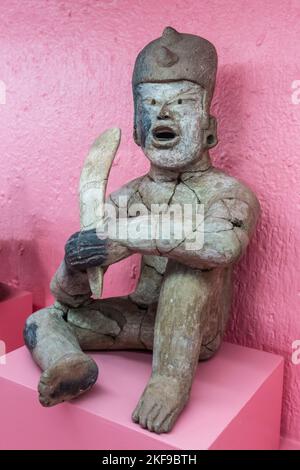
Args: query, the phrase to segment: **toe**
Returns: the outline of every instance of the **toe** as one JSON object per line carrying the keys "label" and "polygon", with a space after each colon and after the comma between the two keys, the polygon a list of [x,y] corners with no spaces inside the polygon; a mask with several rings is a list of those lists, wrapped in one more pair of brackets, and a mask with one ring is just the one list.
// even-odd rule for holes
{"label": "toe", "polygon": [[171,413],[171,411],[165,406],[163,406],[155,420],[154,419],[153,428],[154,432],[158,433],[159,434],[163,432],[163,428],[162,426],[164,422],[168,419]]}
{"label": "toe", "polygon": [[139,415],[141,407],[141,403],[142,401],[141,398],[138,404],[132,414],[132,418],[133,422],[138,423],[139,423]]}
{"label": "toe", "polygon": [[168,433],[172,429],[174,424],[176,420],[176,413],[172,413],[170,416],[165,419],[166,420],[162,422],[160,428],[162,433]]}
{"label": "toe", "polygon": [[46,396],[40,394],[39,396],[39,400],[40,404],[44,407],[50,407],[51,405],[51,400]]}
{"label": "toe", "polygon": [[160,406],[157,404],[155,404],[153,408],[149,414],[147,419],[147,423],[146,425],[150,432],[154,430],[154,423],[160,411]]}
{"label": "toe", "polygon": [[156,405],[151,399],[149,401],[145,401],[143,406],[140,412],[140,417],[139,422],[142,428],[147,428],[147,424],[148,418],[150,414]]}

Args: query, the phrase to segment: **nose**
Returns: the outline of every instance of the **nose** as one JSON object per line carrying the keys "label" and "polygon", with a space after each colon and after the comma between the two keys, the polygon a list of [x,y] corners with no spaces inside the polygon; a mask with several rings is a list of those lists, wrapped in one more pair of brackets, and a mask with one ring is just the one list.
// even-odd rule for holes
{"label": "nose", "polygon": [[171,114],[167,107],[164,104],[161,109],[157,117],[158,120],[166,120],[171,119]]}

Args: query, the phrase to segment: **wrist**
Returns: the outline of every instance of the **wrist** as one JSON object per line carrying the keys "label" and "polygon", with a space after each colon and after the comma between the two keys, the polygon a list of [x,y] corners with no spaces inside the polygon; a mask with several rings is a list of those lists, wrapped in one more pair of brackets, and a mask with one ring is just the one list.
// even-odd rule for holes
{"label": "wrist", "polygon": [[128,247],[122,244],[117,240],[112,239],[108,237],[104,240],[106,240],[106,258],[103,262],[102,266],[109,266],[129,256],[134,253],[128,248]]}

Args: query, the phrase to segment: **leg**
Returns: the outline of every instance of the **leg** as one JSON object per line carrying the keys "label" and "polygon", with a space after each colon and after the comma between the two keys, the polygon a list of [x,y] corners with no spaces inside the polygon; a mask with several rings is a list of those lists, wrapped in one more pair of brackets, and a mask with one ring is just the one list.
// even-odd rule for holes
{"label": "leg", "polygon": [[110,350],[141,349],[152,350],[153,345],[154,327],[156,311],[156,305],[145,306],[141,306],[135,303],[128,297],[122,297],[118,298],[111,298],[102,300],[92,301],[86,306],[67,310],[67,322],[72,328],[77,338],[80,345],[83,350]]}
{"label": "leg", "polygon": [[136,291],[128,297],[107,299],[98,301],[92,300],[86,272],[71,271],[67,268],[64,262],[62,262],[51,283],[51,290],[56,299],[67,306],[65,317],[75,334],[83,350],[130,349],[152,349],[156,304],[166,262],[163,258],[153,257],[145,257],[148,264],[144,261],[140,278]]}
{"label": "leg", "polygon": [[76,337],[71,328],[66,322],[64,318],[64,308],[58,304],[55,306],[47,308],[35,313],[29,317],[25,325],[24,334],[25,343],[31,352],[35,361],[41,368],[43,372],[41,376],[38,388],[40,403],[44,406],[52,406],[61,402],[74,398],[92,387],[97,380],[98,370],[96,363],[88,356],[82,352]]}
{"label": "leg", "polygon": [[26,323],[24,334],[25,341],[35,361],[43,371],[39,385],[39,398],[42,405],[49,406],[74,398],[90,388],[97,381],[98,370],[94,361],[82,352],[81,347],[86,350],[101,349],[152,349],[155,311],[155,306],[140,306],[128,298],[120,299],[110,299],[99,301],[91,301],[86,273],[68,272],[63,261],[51,284],[52,292],[58,300],[53,307],[40,311],[30,316]]}
{"label": "leg", "polygon": [[193,378],[197,367],[203,335],[213,305],[218,298],[222,283],[222,277],[221,270],[213,270],[206,272],[189,268],[173,261],[169,261],[159,300],[155,329],[152,376],[133,414],[133,420],[145,428],[158,433],[170,431],[178,416],[188,400]]}
{"label": "leg", "polygon": [[35,313],[29,317],[25,325],[24,334],[25,343],[29,349],[35,361],[41,368],[43,372],[38,387],[40,403],[44,406],[51,406],[66,400],[74,398],[90,388],[97,381],[98,369],[94,361],[82,352],[78,341],[72,329],[65,320],[68,306],[77,306],[89,301],[90,293],[87,277],[84,273],[69,272],[64,262],[62,262],[53,279],[51,285],[52,292],[58,301],[53,306]]}
{"label": "leg", "polygon": [[218,350],[222,342],[228,320],[231,303],[232,293],[232,268],[230,267],[220,272],[222,281],[218,290],[219,295],[215,298],[215,302],[209,313],[208,320],[203,333],[203,338],[199,358],[200,361],[204,361],[210,359]]}
{"label": "leg", "polygon": [[91,388],[97,380],[98,370],[96,363],[81,350],[138,349],[152,349],[154,328],[154,323],[156,308],[154,306],[141,310],[128,299],[120,299],[119,298],[93,302],[89,307],[70,309],[57,302],[55,306],[44,309],[31,315],[26,322],[24,333],[25,342],[35,361],[43,371],[38,387],[40,403],[44,406],[52,406],[61,402],[72,399]]}

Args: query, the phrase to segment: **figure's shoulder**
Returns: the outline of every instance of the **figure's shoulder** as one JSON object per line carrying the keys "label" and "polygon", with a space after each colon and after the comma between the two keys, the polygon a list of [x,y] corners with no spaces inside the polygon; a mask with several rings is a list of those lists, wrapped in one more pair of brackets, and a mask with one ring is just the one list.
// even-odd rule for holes
{"label": "figure's shoulder", "polygon": [[136,193],[138,189],[145,177],[145,175],[142,176],[137,178],[127,183],[120,188],[110,194],[108,198],[108,201],[113,202],[119,208],[120,198],[122,198],[122,205],[124,205],[124,202],[127,197],[128,202],[132,196]]}
{"label": "figure's shoulder", "polygon": [[238,179],[215,167],[212,167],[204,173],[195,175],[195,176],[187,181],[188,184],[192,185],[199,195],[200,199],[204,202],[211,202],[222,198],[235,199],[242,201],[259,210],[259,203],[255,194],[245,183]]}
{"label": "figure's shoulder", "polygon": [[218,176],[219,180],[223,183],[222,191],[224,198],[235,199],[239,200],[258,210],[260,209],[260,205],[257,197],[250,187],[246,183],[235,177],[229,175],[225,172],[215,168],[215,172]]}

